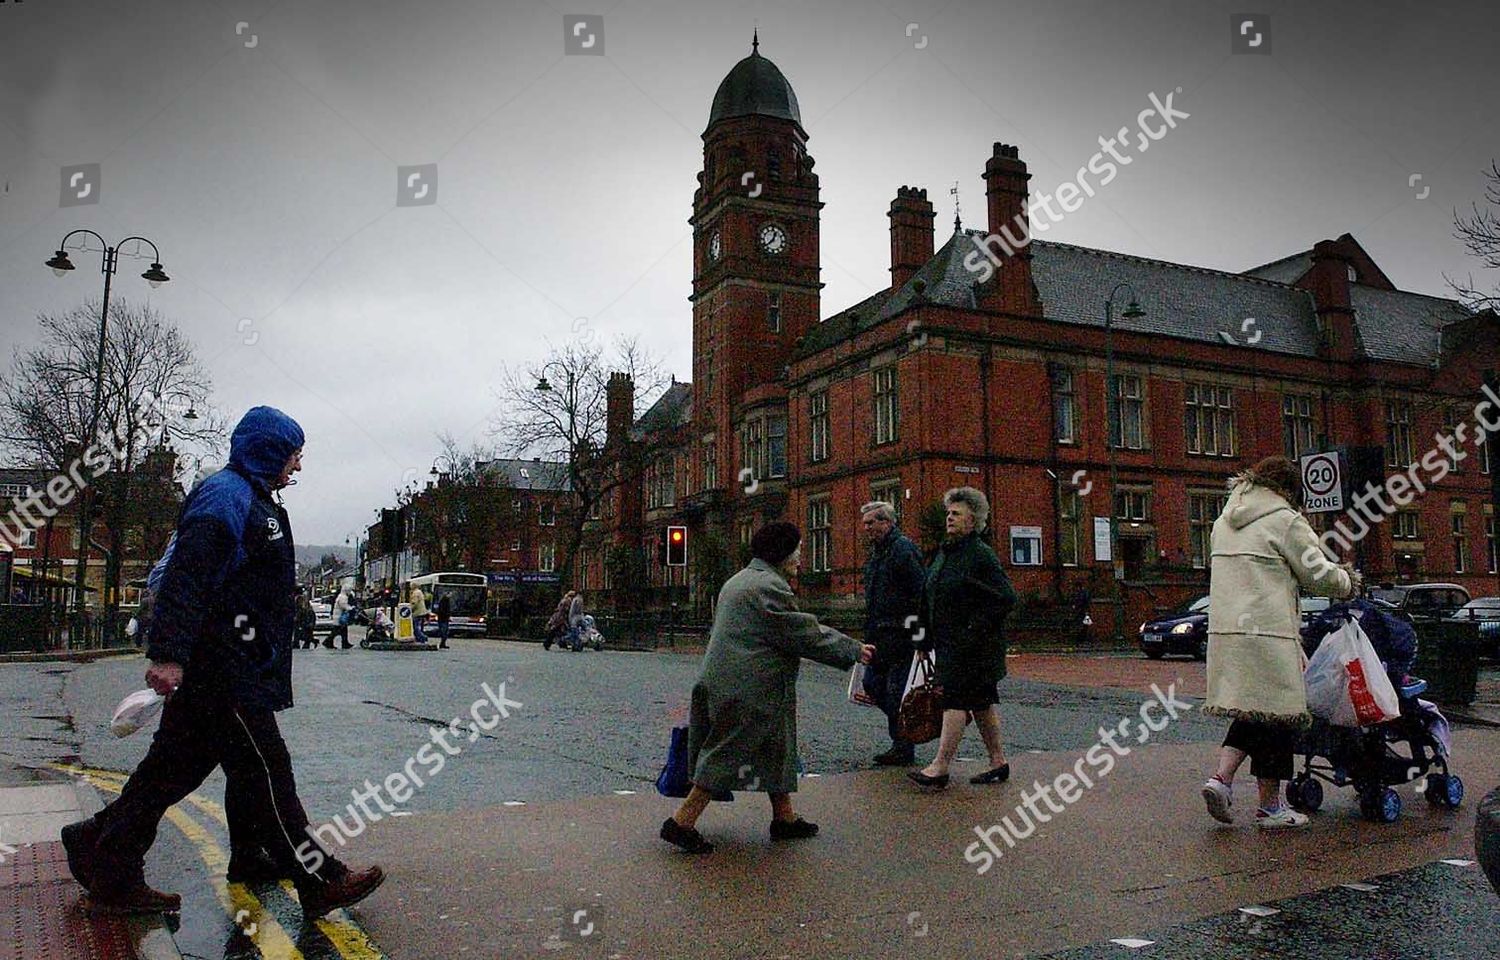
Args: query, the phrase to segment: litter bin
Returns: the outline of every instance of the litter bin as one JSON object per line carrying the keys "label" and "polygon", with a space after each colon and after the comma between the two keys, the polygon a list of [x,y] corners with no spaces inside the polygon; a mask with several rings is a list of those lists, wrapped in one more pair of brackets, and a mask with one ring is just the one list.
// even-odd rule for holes
{"label": "litter bin", "polygon": [[1479,663],[1479,644],[1478,623],[1416,618],[1413,623],[1418,640],[1418,653],[1413,673],[1429,683],[1425,697],[1440,703],[1469,705],[1475,700]]}

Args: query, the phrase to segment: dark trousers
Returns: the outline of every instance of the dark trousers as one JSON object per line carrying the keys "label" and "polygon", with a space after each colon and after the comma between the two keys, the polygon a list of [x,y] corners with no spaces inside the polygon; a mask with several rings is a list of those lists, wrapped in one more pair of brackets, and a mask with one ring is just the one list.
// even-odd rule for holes
{"label": "dark trousers", "polygon": [[[142,882],[144,858],[154,842],[159,824],[168,809],[198,788],[216,767],[223,766],[231,787],[226,793],[226,815],[232,827],[232,844],[253,836],[302,893],[339,878],[346,869],[310,838],[307,816],[298,798],[290,758],[272,711],[235,705],[221,689],[186,683],[168,698],[148,753],[126,783],[119,797],[93,818],[100,831],[94,862],[100,890],[121,890]],[[309,843],[305,850],[323,852],[318,872],[310,872],[297,855],[297,848]]]}
{"label": "dark trousers", "polygon": [[449,631],[450,625],[448,620],[439,620],[437,624],[438,634],[440,640],[440,644],[446,645],[449,638]]}
{"label": "dark trousers", "polygon": [[1297,731],[1289,727],[1263,723],[1242,719],[1237,719],[1231,724],[1222,745],[1245,752],[1251,757],[1251,772],[1254,777],[1261,779],[1290,780],[1293,775],[1293,754]]}
{"label": "dark trousers", "polygon": [[333,641],[336,636],[341,638],[341,646],[347,648],[351,646],[349,639],[348,625],[344,624],[340,624],[333,627],[325,638],[323,646],[333,648]]}
{"label": "dark trousers", "polygon": [[893,657],[881,655],[867,668],[864,678],[865,692],[874,699],[888,718],[888,730],[894,750],[912,751],[914,745],[899,737],[897,721],[911,662],[900,663]]}

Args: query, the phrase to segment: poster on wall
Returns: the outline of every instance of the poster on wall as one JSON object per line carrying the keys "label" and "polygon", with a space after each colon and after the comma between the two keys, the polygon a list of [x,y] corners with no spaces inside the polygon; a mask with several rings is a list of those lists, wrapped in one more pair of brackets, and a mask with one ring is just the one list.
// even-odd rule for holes
{"label": "poster on wall", "polygon": [[1094,517],[1094,557],[1097,562],[1112,562],[1111,537],[1111,519],[1103,517]]}
{"label": "poster on wall", "polygon": [[1042,565],[1042,529],[1038,526],[1010,526],[1010,547],[1011,561],[1014,565],[1025,566]]}

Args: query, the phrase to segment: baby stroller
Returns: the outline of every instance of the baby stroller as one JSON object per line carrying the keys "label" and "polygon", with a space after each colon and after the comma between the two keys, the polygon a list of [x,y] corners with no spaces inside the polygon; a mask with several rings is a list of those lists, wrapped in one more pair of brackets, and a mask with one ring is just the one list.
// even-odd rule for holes
{"label": "baby stroller", "polygon": [[1427,689],[1427,682],[1407,675],[1416,657],[1416,637],[1411,625],[1362,599],[1333,605],[1302,628],[1304,649],[1311,655],[1324,638],[1352,618],[1357,619],[1386,669],[1398,697],[1400,714],[1396,719],[1366,727],[1338,727],[1317,716],[1300,738],[1294,753],[1303,758],[1302,771],[1287,784],[1287,800],[1296,810],[1315,812],[1323,802],[1322,781],[1338,786],[1354,785],[1364,818],[1385,824],[1397,820],[1403,803],[1395,787],[1426,777],[1424,795],[1431,805],[1447,809],[1458,808],[1463,798],[1463,780],[1448,771],[1449,748],[1447,723],[1435,706],[1418,698]]}
{"label": "baby stroller", "polygon": [[564,639],[575,653],[589,647],[600,652],[604,647],[604,639],[601,633],[597,630],[595,620],[592,615],[584,615],[578,626],[570,630]]}

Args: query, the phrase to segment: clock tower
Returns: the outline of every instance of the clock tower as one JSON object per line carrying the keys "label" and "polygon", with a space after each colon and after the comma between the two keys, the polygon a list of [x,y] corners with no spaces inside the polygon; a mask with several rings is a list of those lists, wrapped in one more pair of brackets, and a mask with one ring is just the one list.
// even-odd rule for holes
{"label": "clock tower", "polygon": [[758,35],[749,56],[737,63],[718,87],[704,134],[704,162],[694,200],[693,359],[693,404],[697,450],[693,472],[700,490],[723,489],[732,501],[745,493],[738,477],[739,430],[748,407],[767,408],[785,418],[784,372],[796,343],[819,319],[819,190],[795,92],[776,65],[758,53]]}

